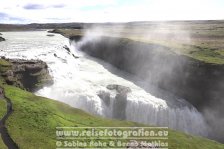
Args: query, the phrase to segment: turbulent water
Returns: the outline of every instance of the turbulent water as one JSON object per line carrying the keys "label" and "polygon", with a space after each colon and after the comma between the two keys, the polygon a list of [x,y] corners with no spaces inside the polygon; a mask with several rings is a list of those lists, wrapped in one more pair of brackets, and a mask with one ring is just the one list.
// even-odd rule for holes
{"label": "turbulent water", "polygon": [[[4,56],[8,58],[39,59],[43,60],[48,64],[51,75],[54,77],[54,85],[47,87],[45,87],[37,92],[36,94],[61,101],[74,107],[79,108],[96,115],[113,118],[113,108],[115,93],[107,89],[106,86],[110,84],[119,84],[131,88],[131,92],[127,94],[126,117],[127,120],[160,126],[167,126],[171,128],[193,134],[205,136],[208,134],[207,130],[207,126],[201,114],[192,106],[183,100],[179,99],[167,100],[155,97],[140,87],[122,77],[123,73],[117,70],[108,64],[96,59],[90,57],[76,50],[75,46],[71,46],[71,52],[80,57],[75,59],[71,54],[62,47],[65,45],[69,46],[69,41],[60,35],[56,35],[52,37],[48,37],[46,31],[36,31],[34,32],[7,32],[3,33],[3,37],[6,38],[6,42],[0,42],[0,56]],[[110,92],[112,96],[109,105],[105,104],[97,95],[100,91]],[[116,70],[116,73],[112,73],[112,70]]]}

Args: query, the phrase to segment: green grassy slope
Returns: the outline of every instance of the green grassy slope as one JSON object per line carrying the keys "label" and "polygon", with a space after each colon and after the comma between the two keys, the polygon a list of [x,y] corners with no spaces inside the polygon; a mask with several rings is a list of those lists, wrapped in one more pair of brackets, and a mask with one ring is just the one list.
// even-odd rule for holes
{"label": "green grassy slope", "polygon": [[1,138],[1,133],[0,136],[0,148],[3,149],[7,149],[7,148]]}
{"label": "green grassy slope", "polygon": [[89,126],[138,126],[139,124],[128,122],[122,122],[111,120],[104,119],[92,116],[80,110],[71,107],[56,101],[51,100],[41,97],[36,96],[31,93],[22,90],[14,87],[9,86],[5,86],[5,90],[6,96],[12,100],[13,104],[14,112],[7,122],[8,129],[11,136],[15,141],[22,148],[26,148],[32,146],[42,148],[55,148],[55,128],[63,126],[75,127],[82,126],[82,127]]}
{"label": "green grassy slope", "polygon": [[[2,77],[1,74],[6,72],[11,66],[12,65],[3,59],[0,59],[0,83],[5,81],[5,78]],[[0,118],[1,118],[5,115],[6,111],[6,104],[5,100],[1,97],[0,98]]]}
{"label": "green grassy slope", "polygon": [[12,65],[12,64],[3,59],[0,59],[0,73],[3,73],[7,71]]}
{"label": "green grassy slope", "polygon": [[1,106],[0,111],[0,118],[1,118],[5,115],[6,111],[6,104],[5,100],[2,99],[4,98],[0,98],[0,108]]}
{"label": "green grassy slope", "polygon": [[[6,95],[13,102],[13,106],[14,112],[7,121],[7,125],[10,135],[19,146],[19,147],[23,149],[30,148],[28,149],[37,148],[46,148],[51,149],[55,148],[55,127],[59,126],[76,127],[88,127],[102,126],[106,127],[111,126],[115,127],[128,126],[130,127],[135,126],[143,126],[143,125],[131,122],[106,119],[90,115],[80,110],[71,107],[62,103],[42,97],[36,96],[33,94],[11,86],[6,86],[0,85],[4,87]],[[174,149],[201,149],[202,147],[205,149],[223,149],[224,145],[222,145],[214,141],[198,137],[194,137],[177,131],[169,130],[169,148]]]}

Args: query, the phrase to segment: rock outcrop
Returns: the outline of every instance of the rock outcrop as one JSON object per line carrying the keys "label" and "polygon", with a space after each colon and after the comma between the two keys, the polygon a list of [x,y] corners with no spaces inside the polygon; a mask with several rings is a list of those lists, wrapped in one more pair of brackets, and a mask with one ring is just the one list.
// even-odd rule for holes
{"label": "rock outcrop", "polygon": [[64,45],[63,47],[70,55],[71,51],[70,48],[66,45]]}
{"label": "rock outcrop", "polygon": [[49,30],[46,32],[51,33],[61,33],[60,30],[56,29],[52,29],[54,30]]}
{"label": "rock outcrop", "polygon": [[107,89],[111,90],[115,90],[118,92],[116,93],[122,94],[126,94],[132,91],[131,90],[129,87],[126,87],[121,85],[113,84],[109,84],[111,85],[107,85]]}
{"label": "rock outcrop", "polygon": [[5,38],[1,37],[0,38],[0,42],[3,41],[5,41]]}
{"label": "rock outcrop", "polygon": [[75,36],[69,36],[69,40],[72,41],[72,40],[79,41],[84,37],[81,35],[77,35]]}
{"label": "rock outcrop", "polygon": [[1,77],[4,78],[4,79],[7,84],[16,86],[29,91],[34,91],[41,88],[44,85],[52,84],[53,83],[52,78],[49,74],[48,67],[46,63],[42,61],[38,60],[32,60],[12,59],[4,59],[4,61],[8,63],[7,67],[1,67]]}
{"label": "rock outcrop", "polygon": [[107,107],[109,107],[111,103],[110,100],[111,100],[110,95],[110,93],[105,91],[99,91],[97,95],[101,98]]}
{"label": "rock outcrop", "polygon": [[46,36],[52,37],[56,35],[53,34],[47,34]]}
{"label": "rock outcrop", "polygon": [[[127,94],[132,91],[131,90],[129,87],[127,87],[120,85],[114,84],[110,84],[109,86],[108,84],[106,88],[109,90],[115,90],[116,94],[116,95],[113,99],[110,92],[102,91],[99,92],[98,95],[103,101],[107,107],[112,107],[112,117],[121,120],[125,120],[126,118],[126,114],[127,98]],[[113,102],[113,105],[111,105],[111,102]]]}
{"label": "rock outcrop", "polygon": [[113,109],[113,117],[117,119],[124,120],[126,119],[126,114],[127,98],[127,93],[131,92],[131,89],[127,87],[120,85],[112,84],[107,86],[107,89],[111,90],[115,90],[117,93],[114,100]]}

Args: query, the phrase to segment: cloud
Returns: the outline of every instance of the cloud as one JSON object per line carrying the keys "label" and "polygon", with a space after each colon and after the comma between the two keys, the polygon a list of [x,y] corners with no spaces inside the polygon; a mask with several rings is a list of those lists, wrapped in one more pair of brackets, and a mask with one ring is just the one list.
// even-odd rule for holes
{"label": "cloud", "polygon": [[25,4],[27,5],[23,6],[24,9],[31,10],[41,9],[52,8],[61,8],[65,7],[65,4],[59,4],[53,5],[49,5],[35,4]]}
{"label": "cloud", "polygon": [[58,4],[56,5],[52,5],[51,8],[63,8],[67,5],[63,4]]}
{"label": "cloud", "polygon": [[27,9],[29,10],[30,9],[43,9],[47,8],[43,5],[37,4],[28,4],[26,5],[22,8]]}
{"label": "cloud", "polygon": [[12,16],[8,14],[0,12],[0,17],[1,23],[13,23],[22,22],[26,21],[26,19],[19,17]]}
{"label": "cloud", "polygon": [[4,18],[8,16],[7,14],[3,13],[0,12],[0,19]]}

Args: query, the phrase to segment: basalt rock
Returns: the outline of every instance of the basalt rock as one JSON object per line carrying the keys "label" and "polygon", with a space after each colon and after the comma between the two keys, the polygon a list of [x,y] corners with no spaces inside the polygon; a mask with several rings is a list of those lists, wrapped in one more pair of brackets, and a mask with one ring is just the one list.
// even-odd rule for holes
{"label": "basalt rock", "polygon": [[63,47],[66,51],[67,49],[68,54],[69,53],[71,52],[69,47],[66,45],[63,46]]}
{"label": "basalt rock", "polygon": [[72,41],[73,41],[73,40],[77,42],[81,40],[83,37],[82,35],[76,35],[72,36],[69,36],[69,40]]}
{"label": "basalt rock", "polygon": [[42,61],[38,60],[32,60],[12,59],[6,59],[4,60],[10,64],[10,65],[7,66],[7,69],[5,68],[1,70],[1,75],[4,79],[7,84],[16,86],[29,91],[34,91],[39,89],[45,85],[48,85],[53,83],[52,77],[49,74],[48,67],[46,63]]}
{"label": "basalt rock", "polygon": [[107,85],[107,89],[113,91],[111,90],[115,90],[116,94],[116,96],[115,97],[111,97],[111,95],[110,91],[99,91],[97,94],[102,100],[108,108],[112,108],[112,117],[116,119],[123,120],[127,119],[126,118],[126,114],[127,98],[127,94],[132,91],[131,90],[129,87],[126,87],[121,85],[113,84],[109,84],[111,85]]}
{"label": "basalt rock", "polygon": [[105,91],[99,91],[97,95],[101,98],[106,105],[106,106],[110,106],[110,93]]}
{"label": "basalt rock", "polygon": [[5,38],[1,37],[0,38],[0,42],[3,41],[5,41]]}
{"label": "basalt rock", "polygon": [[73,54],[72,55],[75,59],[79,58],[79,57]]}
{"label": "basalt rock", "polygon": [[126,94],[132,91],[131,90],[129,87],[126,87],[121,85],[113,84],[109,84],[111,85],[107,85],[107,89],[111,90],[115,90],[120,94]]}
{"label": "basalt rock", "polygon": [[56,35],[53,34],[47,34],[47,36],[52,37]]}
{"label": "basalt rock", "polygon": [[57,29],[53,29],[53,30],[46,31],[49,33],[59,33],[61,32]]}
{"label": "basalt rock", "polygon": [[115,100],[113,106],[113,117],[120,120],[125,120],[126,118],[126,114],[127,98],[127,94],[123,93],[119,93],[115,96]]}
{"label": "basalt rock", "polygon": [[127,98],[127,93],[131,92],[131,89],[128,87],[126,87],[121,85],[113,84],[109,84],[111,85],[107,85],[107,89],[111,90],[115,90],[117,93],[114,100],[113,109],[113,117],[117,119],[124,120],[126,119],[126,114]]}

